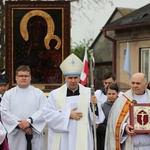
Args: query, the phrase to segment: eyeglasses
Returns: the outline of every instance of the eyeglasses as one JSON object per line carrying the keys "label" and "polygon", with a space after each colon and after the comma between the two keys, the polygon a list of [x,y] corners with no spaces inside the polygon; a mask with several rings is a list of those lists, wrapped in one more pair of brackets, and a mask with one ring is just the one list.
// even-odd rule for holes
{"label": "eyeglasses", "polygon": [[29,75],[16,75],[21,78],[25,77],[26,78],[31,76]]}

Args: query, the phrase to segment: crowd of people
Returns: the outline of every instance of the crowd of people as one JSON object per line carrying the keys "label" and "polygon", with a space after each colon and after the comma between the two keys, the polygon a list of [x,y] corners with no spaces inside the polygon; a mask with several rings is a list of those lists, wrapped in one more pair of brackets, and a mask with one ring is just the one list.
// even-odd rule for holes
{"label": "crowd of people", "polygon": [[[95,96],[91,95],[91,89],[80,84],[80,75],[83,69],[83,63],[76,55],[72,53],[61,63],[60,68],[64,76],[65,82],[62,86],[50,92],[48,98],[45,95],[42,90],[31,85],[32,77],[30,67],[25,65],[20,66],[17,68],[15,78],[16,82],[16,86],[9,89],[9,81],[7,75],[0,75],[0,95],[1,105],[0,109],[1,113],[0,132],[0,150],[44,150],[44,129],[47,123],[48,127],[48,139],[47,144],[48,150],[94,150],[94,147],[97,147],[97,150],[150,150],[150,139],[149,132],[144,132],[138,133],[134,130],[134,126],[130,122],[130,105],[133,105],[133,102],[140,104],[150,103],[150,92],[148,88],[148,81],[143,73],[135,73],[131,78],[131,89],[123,93],[120,89],[116,80],[115,74],[107,71],[103,78],[103,87],[100,89],[95,91]],[[96,124],[96,135],[93,136],[93,125]],[[95,139],[97,143],[95,146]]]}

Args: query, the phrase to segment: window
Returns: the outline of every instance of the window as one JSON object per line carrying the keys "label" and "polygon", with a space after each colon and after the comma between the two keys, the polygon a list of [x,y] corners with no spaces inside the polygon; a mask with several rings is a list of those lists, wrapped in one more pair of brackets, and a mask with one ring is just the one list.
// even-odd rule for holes
{"label": "window", "polygon": [[150,64],[149,66],[150,58],[150,48],[144,48],[142,49],[141,50],[141,72],[145,74],[147,78],[148,81],[150,81]]}

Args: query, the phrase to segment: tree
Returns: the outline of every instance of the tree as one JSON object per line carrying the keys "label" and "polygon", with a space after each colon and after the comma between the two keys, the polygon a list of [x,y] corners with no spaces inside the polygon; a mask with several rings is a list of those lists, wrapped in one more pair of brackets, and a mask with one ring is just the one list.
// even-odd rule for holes
{"label": "tree", "polygon": [[[90,19],[87,14],[85,10],[93,10],[91,9],[95,10],[96,9],[98,11],[103,8],[106,4],[110,3],[110,5],[113,5],[113,0],[69,0],[71,3],[71,13],[77,15],[81,17],[81,18],[84,17],[90,21]],[[67,1],[65,0],[54,0],[57,1]],[[47,0],[49,1],[51,0]]]}
{"label": "tree", "polygon": [[91,54],[91,50],[89,48],[91,44],[93,41],[93,39],[89,39],[89,40],[84,39],[82,43],[81,40],[79,44],[76,43],[74,47],[72,48],[71,49],[71,53],[74,53],[76,55],[83,61],[85,50],[86,49],[87,49],[88,59],[90,58]]}
{"label": "tree", "polygon": [[[99,11],[100,9],[104,8],[105,5],[109,3],[112,7],[113,5],[113,0],[70,0],[71,4],[71,11],[72,15],[77,15],[84,19],[86,18],[87,19],[90,21],[92,20],[88,17],[87,10],[89,11],[91,10],[95,10]],[[64,0],[57,0],[60,1],[66,1]]]}

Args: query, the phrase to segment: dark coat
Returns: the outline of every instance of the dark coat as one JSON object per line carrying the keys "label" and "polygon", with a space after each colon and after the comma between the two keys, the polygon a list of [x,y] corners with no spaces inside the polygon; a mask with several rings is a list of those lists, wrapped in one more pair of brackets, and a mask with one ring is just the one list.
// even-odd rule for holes
{"label": "dark coat", "polygon": [[105,139],[105,135],[107,123],[107,119],[111,108],[113,104],[114,103],[110,102],[106,101],[102,106],[102,109],[104,113],[105,117],[105,119],[103,123],[99,124],[99,125],[96,131],[97,133],[97,150],[104,150]]}

